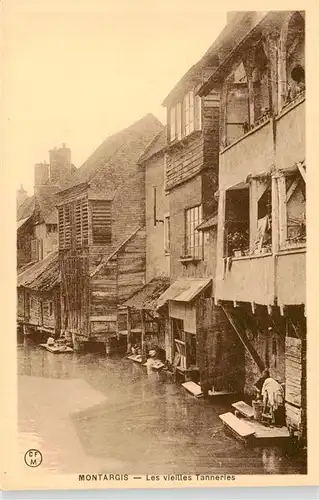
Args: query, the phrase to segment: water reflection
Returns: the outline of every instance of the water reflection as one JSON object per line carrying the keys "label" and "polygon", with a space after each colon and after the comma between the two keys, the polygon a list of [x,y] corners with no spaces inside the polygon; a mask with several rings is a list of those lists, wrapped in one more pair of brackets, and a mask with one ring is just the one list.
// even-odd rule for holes
{"label": "water reflection", "polygon": [[191,473],[276,474],[305,472],[305,467],[300,458],[288,458],[279,448],[249,449],[225,433],[217,415],[229,409],[228,403],[220,402],[214,405],[191,397],[182,388],[167,380],[159,372],[149,371],[125,359],[106,357],[100,354],[53,354],[33,345],[21,345],[18,349],[19,383],[19,428],[22,447],[33,447],[40,446],[47,465],[50,469],[62,472],[100,471],[133,473]]}

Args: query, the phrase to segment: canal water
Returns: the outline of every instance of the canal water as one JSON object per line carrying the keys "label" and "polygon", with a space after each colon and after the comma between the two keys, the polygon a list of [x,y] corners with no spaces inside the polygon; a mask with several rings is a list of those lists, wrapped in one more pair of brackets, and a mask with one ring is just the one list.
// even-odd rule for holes
{"label": "canal water", "polygon": [[146,369],[121,357],[108,357],[100,353],[87,353],[53,354],[35,345],[19,344],[18,348],[19,392],[19,445],[22,454],[30,448],[38,448],[43,454],[42,467],[54,473],[92,473],[165,474],[169,473],[236,474],[297,474],[306,472],[305,460],[279,448],[249,448],[226,433],[218,417],[219,414],[229,410],[229,402],[222,401],[213,403],[194,398],[162,374],[147,373]]}

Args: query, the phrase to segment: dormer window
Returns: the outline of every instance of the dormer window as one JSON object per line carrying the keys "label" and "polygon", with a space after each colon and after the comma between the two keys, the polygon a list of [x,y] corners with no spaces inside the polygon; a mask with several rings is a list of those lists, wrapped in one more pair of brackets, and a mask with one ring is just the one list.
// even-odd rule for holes
{"label": "dormer window", "polygon": [[193,131],[201,129],[201,98],[195,95],[195,91],[193,88],[184,95],[183,99],[170,108],[169,113],[169,141],[171,142],[178,141],[185,137],[189,136]]}

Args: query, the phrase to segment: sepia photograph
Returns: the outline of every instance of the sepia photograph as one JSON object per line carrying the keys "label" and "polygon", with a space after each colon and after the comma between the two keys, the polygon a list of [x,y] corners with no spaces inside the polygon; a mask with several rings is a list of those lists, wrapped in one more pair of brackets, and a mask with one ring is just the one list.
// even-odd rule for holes
{"label": "sepia photograph", "polygon": [[162,2],[68,1],[60,3],[15,0],[5,16],[9,50],[7,73],[8,99],[7,167],[15,171],[16,209],[16,327],[15,356],[17,360],[17,461],[35,484],[42,476],[71,475],[81,488],[107,488],[133,481],[136,487],[145,486],[235,485],[237,476],[306,476],[308,472],[308,433],[306,263],[307,252],[306,67],[307,11],[289,9],[264,11],[227,9],[226,2],[218,12],[206,0]]}

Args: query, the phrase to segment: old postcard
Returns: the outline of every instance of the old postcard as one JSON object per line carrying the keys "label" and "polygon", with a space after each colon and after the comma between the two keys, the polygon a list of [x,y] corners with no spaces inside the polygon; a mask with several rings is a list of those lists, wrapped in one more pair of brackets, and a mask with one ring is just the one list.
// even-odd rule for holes
{"label": "old postcard", "polygon": [[220,487],[224,486],[315,485],[318,442],[317,352],[318,347],[316,314],[318,270],[315,254],[318,228],[315,187],[319,185],[316,164],[317,51],[316,22],[318,11],[316,2],[270,2],[266,4],[224,2],[219,9],[210,1],[78,0],[14,0],[3,3],[4,156],[2,261],[4,290],[2,427],[5,435],[2,469],[2,488],[8,489]]}

